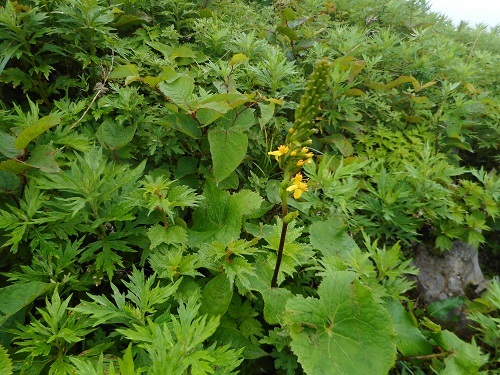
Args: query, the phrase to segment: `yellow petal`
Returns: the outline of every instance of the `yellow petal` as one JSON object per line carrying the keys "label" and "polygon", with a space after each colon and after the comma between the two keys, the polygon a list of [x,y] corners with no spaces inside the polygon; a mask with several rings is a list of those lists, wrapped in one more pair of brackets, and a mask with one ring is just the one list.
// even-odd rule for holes
{"label": "yellow petal", "polygon": [[293,177],[291,181],[293,184],[297,184],[301,182],[303,178],[301,173],[300,172],[298,173]]}
{"label": "yellow petal", "polygon": [[303,192],[299,189],[298,189],[296,190],[295,190],[293,195],[295,199],[299,199],[301,197],[302,193]]}

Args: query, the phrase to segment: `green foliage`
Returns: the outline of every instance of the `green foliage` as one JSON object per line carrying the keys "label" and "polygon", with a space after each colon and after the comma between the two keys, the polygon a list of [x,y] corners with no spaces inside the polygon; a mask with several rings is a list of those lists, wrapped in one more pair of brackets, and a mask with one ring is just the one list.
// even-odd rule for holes
{"label": "green foliage", "polygon": [[[359,281],[355,281],[355,274],[344,271],[339,271],[331,274],[326,274],[318,289],[319,299],[307,298],[300,296],[289,299],[286,305],[285,323],[290,326],[291,348],[297,356],[305,371],[310,374],[324,374],[327,368],[338,373],[358,373],[370,371],[377,373],[385,373],[394,365],[395,355],[395,333],[385,308],[374,300],[369,289],[362,285]],[[363,357],[363,361],[359,362],[352,359]]]}
{"label": "green foliage", "polygon": [[0,345],[0,369],[1,367],[5,375],[11,375],[13,374],[12,367],[12,362],[6,350]]}
{"label": "green foliage", "polygon": [[[237,0],[199,1],[8,0],[0,8],[0,285],[0,371],[15,374],[240,374],[409,373],[470,374],[497,371],[499,364],[498,280],[490,283],[486,293],[473,301],[460,297],[473,323],[473,339],[466,341],[428,320],[454,305],[420,306],[411,276],[419,272],[411,263],[413,249],[420,244],[446,252],[457,239],[479,247],[485,259],[495,260],[500,196],[498,173],[499,105],[498,28],[454,26],[432,13],[423,1],[395,0],[381,4],[365,1],[257,1]],[[492,260],[488,274],[499,273]]]}

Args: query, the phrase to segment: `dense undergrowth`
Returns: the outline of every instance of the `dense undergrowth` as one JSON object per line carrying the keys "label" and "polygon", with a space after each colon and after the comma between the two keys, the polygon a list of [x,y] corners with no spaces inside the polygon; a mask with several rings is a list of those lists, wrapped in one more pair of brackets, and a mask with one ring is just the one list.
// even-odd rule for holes
{"label": "dense undergrowth", "polygon": [[[498,174],[500,61],[498,28],[458,26],[429,11],[424,1],[383,0],[186,1],[168,0],[36,0],[5,2],[0,9],[0,370],[2,374],[429,374],[485,374],[498,372],[500,341],[500,285],[497,279],[479,299],[466,302],[474,336],[463,340],[430,320],[425,307],[414,300],[412,250],[418,243],[445,252],[457,239],[479,247],[486,260],[498,257]],[[492,277],[498,273],[493,261],[485,271]]]}

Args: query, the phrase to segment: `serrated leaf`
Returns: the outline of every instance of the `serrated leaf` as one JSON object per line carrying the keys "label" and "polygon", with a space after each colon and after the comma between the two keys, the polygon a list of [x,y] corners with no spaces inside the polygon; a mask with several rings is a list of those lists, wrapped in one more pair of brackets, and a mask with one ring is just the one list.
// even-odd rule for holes
{"label": "serrated leaf", "polygon": [[481,366],[487,362],[487,356],[483,356],[480,349],[477,345],[468,343],[463,341],[450,331],[444,330],[437,333],[432,333],[431,336],[441,348],[450,353],[450,355],[444,359],[445,368],[438,373],[441,375],[463,375],[478,374]]}
{"label": "serrated leaf", "polygon": [[0,368],[2,372],[0,373],[3,375],[12,375],[13,371],[12,362],[6,350],[3,346],[0,345]]}
{"label": "serrated leaf", "polygon": [[220,127],[209,129],[208,138],[210,146],[210,150],[212,157],[214,178],[215,177],[218,183],[228,177],[239,165],[245,157],[248,145],[248,139],[247,135],[241,132],[230,129],[226,130]]}
{"label": "serrated leaf", "polygon": [[370,290],[357,280],[354,272],[344,271],[335,271],[326,275],[318,289],[319,299],[297,296],[287,301],[286,308],[285,322],[290,328],[290,334],[292,338],[291,347],[308,375],[325,374],[387,374],[394,364],[396,356],[395,333],[386,310],[381,304],[375,301]]}
{"label": "serrated leaf", "polygon": [[109,149],[114,150],[118,150],[122,148],[130,142],[131,142],[135,134],[137,127],[136,125],[126,127],[122,125],[117,122],[111,121],[106,121],[97,129],[97,136]]}
{"label": "serrated leaf", "polygon": [[264,351],[257,345],[253,343],[242,334],[241,332],[234,328],[226,326],[220,326],[212,336],[211,339],[215,341],[219,344],[225,345],[229,345],[235,349],[243,349],[243,357],[246,359],[254,359],[269,355]]}
{"label": "serrated leaf", "polygon": [[162,93],[170,100],[180,108],[186,111],[190,111],[192,106],[191,99],[194,89],[194,80],[190,77],[186,76],[182,76],[172,82],[160,82],[157,86],[160,92]]}
{"label": "serrated leaf", "polygon": [[264,317],[267,323],[272,324],[282,324],[285,310],[286,302],[294,296],[289,290],[282,288],[269,288],[270,289],[262,292],[264,303]]}
{"label": "serrated leaf", "polygon": [[203,291],[202,295],[200,311],[201,314],[219,315],[223,315],[227,310],[231,301],[233,294],[232,286],[228,278],[225,274],[219,274],[207,283]]}
{"label": "serrated leaf", "polygon": [[0,289],[0,326],[2,326],[7,319],[21,309],[33,302],[37,298],[45,294],[55,288],[56,284],[52,284],[40,282],[28,282],[30,283],[16,284]]}
{"label": "serrated leaf", "polygon": [[352,250],[358,248],[357,244],[355,242],[345,231],[345,227],[340,220],[334,219],[330,219],[326,221],[313,223],[310,227],[310,242],[313,247],[321,252],[325,256],[340,256],[344,258],[348,256],[352,253]]}
{"label": "serrated leaf", "polygon": [[14,146],[19,149],[23,149],[34,139],[52,127],[58,125],[60,122],[60,118],[56,116],[50,115],[42,118],[32,125],[22,130],[14,142]]}
{"label": "serrated leaf", "polygon": [[404,356],[417,356],[431,354],[433,350],[432,347],[421,332],[409,313],[405,310],[400,301],[392,298],[386,302],[386,308],[394,325],[397,335],[397,347],[400,353]]}
{"label": "serrated leaf", "polygon": [[122,375],[135,375],[137,374],[135,370],[134,362],[132,352],[132,344],[129,344],[129,345],[125,351],[123,359],[118,358],[118,362],[120,373]]}
{"label": "serrated leaf", "polygon": [[155,225],[148,229],[147,235],[151,242],[150,249],[153,249],[164,243],[167,244],[181,244],[186,242],[187,236],[186,229],[182,227],[178,226],[171,226],[167,229],[162,225]]}
{"label": "serrated leaf", "polygon": [[226,246],[230,241],[238,240],[240,234],[243,215],[250,214],[259,208],[262,202],[262,198],[257,193],[246,190],[242,190],[239,192],[231,195],[227,192],[218,188],[213,180],[208,179],[203,195],[205,198],[195,210],[193,214],[193,220],[194,224],[192,228],[189,232],[188,240],[191,246],[196,246],[203,243],[210,243],[217,240]]}

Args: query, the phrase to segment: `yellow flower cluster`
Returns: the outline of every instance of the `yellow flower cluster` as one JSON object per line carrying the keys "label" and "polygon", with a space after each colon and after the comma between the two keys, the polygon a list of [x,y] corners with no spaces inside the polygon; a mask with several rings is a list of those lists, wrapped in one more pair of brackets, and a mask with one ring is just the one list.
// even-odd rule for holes
{"label": "yellow flower cluster", "polygon": [[300,152],[301,156],[305,159],[299,159],[296,164],[298,167],[302,167],[303,165],[311,162],[314,155],[311,151],[310,153],[309,150],[307,147],[303,147]]}
{"label": "yellow flower cluster", "polygon": [[268,152],[268,156],[269,155],[275,156],[276,160],[279,161],[279,157],[283,155],[286,155],[289,151],[289,147],[284,145],[280,145],[278,148],[278,150],[274,151]]}
{"label": "yellow flower cluster", "polygon": [[[314,154],[306,147],[301,147],[303,148],[299,151],[296,149],[290,152],[290,156],[295,157],[299,157],[299,159],[296,163],[296,166],[301,167],[305,164],[310,163]],[[291,147],[284,145],[280,145],[277,150],[268,152],[268,156],[269,155],[275,156],[276,161],[280,161],[280,157],[289,153]]]}
{"label": "yellow flower cluster", "polygon": [[308,191],[308,187],[307,182],[303,182],[303,177],[301,173],[297,173],[291,180],[292,185],[286,189],[286,190],[290,192],[293,191],[293,195],[295,199],[299,199],[303,192]]}

